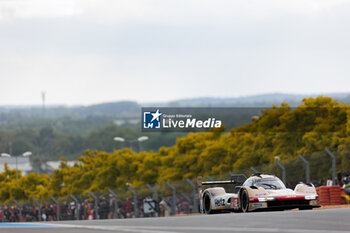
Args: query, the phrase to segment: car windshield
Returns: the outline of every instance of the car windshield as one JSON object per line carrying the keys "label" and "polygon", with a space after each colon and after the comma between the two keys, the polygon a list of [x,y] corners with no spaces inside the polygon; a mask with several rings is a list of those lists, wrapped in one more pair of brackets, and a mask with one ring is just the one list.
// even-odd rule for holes
{"label": "car windshield", "polygon": [[258,179],[253,182],[253,185],[256,186],[262,187],[266,189],[284,189],[286,188],[282,181],[276,178],[261,178],[263,179]]}

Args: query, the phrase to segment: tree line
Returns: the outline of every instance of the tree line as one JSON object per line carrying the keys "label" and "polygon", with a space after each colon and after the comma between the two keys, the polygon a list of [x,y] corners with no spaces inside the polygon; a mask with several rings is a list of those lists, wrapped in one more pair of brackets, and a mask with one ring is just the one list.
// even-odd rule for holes
{"label": "tree line", "polygon": [[[225,127],[207,132],[189,133],[185,136],[177,138],[174,146],[162,147],[157,151],[142,151],[138,153],[128,148],[108,152],[99,150],[86,150],[75,165],[71,167],[67,165],[67,160],[62,159],[59,169],[55,170],[51,175],[32,173],[26,176],[20,175],[18,180],[15,179],[15,171],[10,169],[5,164],[5,171],[0,174],[0,201],[5,201],[13,199],[42,198],[72,194],[86,193],[90,191],[105,190],[109,188],[124,188],[128,185],[135,186],[194,178],[198,176],[226,174],[230,171],[235,172],[247,169],[251,166],[257,166],[273,162],[277,156],[282,160],[289,160],[291,168],[296,162],[298,154],[309,155],[312,161],[318,161],[319,153],[326,148],[332,148],[337,157],[337,167],[339,171],[349,170],[350,166],[350,124],[348,120],[350,113],[349,105],[339,103],[331,98],[322,97],[304,99],[302,104],[295,108],[291,108],[286,102],[265,110],[258,116],[253,118],[251,123],[231,129],[228,133]],[[329,175],[329,163],[322,163],[312,169],[313,175],[322,172],[317,177]]]}

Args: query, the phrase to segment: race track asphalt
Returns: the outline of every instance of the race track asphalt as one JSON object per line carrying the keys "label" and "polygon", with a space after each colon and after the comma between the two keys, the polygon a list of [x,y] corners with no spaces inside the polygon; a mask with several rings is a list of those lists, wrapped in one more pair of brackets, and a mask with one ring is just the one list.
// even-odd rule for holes
{"label": "race track asphalt", "polygon": [[273,212],[241,213],[208,215],[185,216],[177,217],[149,218],[131,219],[107,220],[75,221],[68,221],[56,223],[31,223],[26,225],[18,224],[0,224],[0,233],[100,233],[116,232],[119,233],[174,233],[183,232],[196,233],[219,232],[242,232],[247,233],[254,232],[275,232],[318,233],[327,233],[332,232],[341,233],[350,232],[350,208],[340,208],[338,209],[326,209],[295,211]]}

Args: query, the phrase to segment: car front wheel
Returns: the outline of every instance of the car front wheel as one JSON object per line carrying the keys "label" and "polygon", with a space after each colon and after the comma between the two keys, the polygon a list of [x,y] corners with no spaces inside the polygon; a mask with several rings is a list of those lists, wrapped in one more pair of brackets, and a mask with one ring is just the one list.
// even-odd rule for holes
{"label": "car front wheel", "polygon": [[248,193],[246,189],[244,189],[241,193],[240,197],[241,207],[242,212],[248,212],[249,208],[249,198]]}

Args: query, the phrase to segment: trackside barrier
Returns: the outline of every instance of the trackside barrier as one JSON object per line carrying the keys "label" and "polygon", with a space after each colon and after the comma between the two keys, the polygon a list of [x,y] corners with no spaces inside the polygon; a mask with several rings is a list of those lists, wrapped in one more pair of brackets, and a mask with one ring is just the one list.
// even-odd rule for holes
{"label": "trackside barrier", "polygon": [[39,202],[34,198],[32,198],[33,202],[35,202],[36,206],[37,204],[38,210],[38,221],[41,221],[41,207]]}
{"label": "trackside barrier", "polygon": [[56,204],[56,217],[58,222],[60,219],[60,206],[58,200],[57,202],[57,198],[56,200],[53,196],[51,196],[51,200]]}
{"label": "trackside barrier", "polygon": [[110,189],[108,189],[108,191],[110,194],[114,199],[114,218],[118,218],[118,212],[117,214],[118,206],[118,201],[117,194]]}
{"label": "trackside barrier", "polygon": [[325,186],[317,187],[316,189],[318,196],[318,201],[320,205],[338,205],[345,204],[345,201],[343,197],[345,193],[344,192],[344,188],[335,185],[333,186]]}
{"label": "trackside barrier", "polygon": [[172,188],[172,206],[171,204],[172,214],[175,215],[176,213],[176,188],[168,181],[166,181],[166,183],[171,190]]}
{"label": "trackside barrier", "polygon": [[94,215],[95,219],[99,219],[98,208],[98,199],[93,192],[90,191],[88,192],[90,196],[94,199],[94,213],[95,213]]}
{"label": "trackside barrier", "polygon": [[134,210],[135,216],[136,218],[140,217],[138,215],[137,200],[137,195],[135,191],[130,187],[128,187],[128,190],[132,193],[134,201]]}

